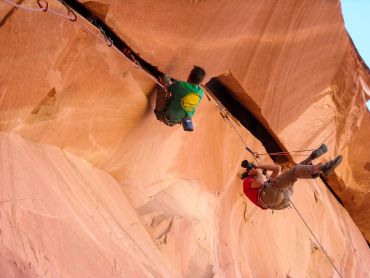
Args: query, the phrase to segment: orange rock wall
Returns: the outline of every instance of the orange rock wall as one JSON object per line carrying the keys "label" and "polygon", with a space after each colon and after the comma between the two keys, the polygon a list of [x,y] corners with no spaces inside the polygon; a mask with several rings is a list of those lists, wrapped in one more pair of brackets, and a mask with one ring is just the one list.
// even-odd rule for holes
{"label": "orange rock wall", "polygon": [[[241,195],[241,183],[237,175],[241,159],[249,158],[240,139],[220,116],[216,105],[204,98],[194,118],[195,132],[186,134],[178,127],[169,128],[156,121],[152,112],[154,103],[153,82],[135,67],[81,26],[100,34],[81,18],[73,23],[49,13],[28,13],[0,2],[0,54],[0,82],[1,178],[3,185],[0,204],[3,231],[1,272],[10,276],[63,275],[71,277],[92,276],[97,272],[99,277],[126,276],[198,277],[301,276],[324,277],[336,275],[333,268],[293,210],[270,212],[257,209]],[[326,159],[343,152],[346,160],[336,173],[337,190],[359,228],[368,237],[368,206],[366,199],[369,175],[367,168],[369,121],[364,102],[370,78],[357,60],[344,28],[339,1],[290,1],[268,4],[257,1],[140,1],[99,1],[103,6],[85,2],[106,16],[106,22],[142,57],[174,77],[184,79],[193,64],[203,65],[209,78],[230,71],[259,106],[272,129],[289,150],[312,148],[327,141],[330,151]],[[366,242],[348,214],[333,198],[322,183],[318,181],[298,181],[293,200],[344,277],[365,277],[369,275],[370,254]],[[263,147],[250,133],[238,127],[240,133],[252,149],[264,153]],[[50,1],[50,7],[63,13],[63,7],[56,1]],[[35,6],[34,1],[28,0],[24,5]],[[18,135],[37,143],[22,140]],[[39,237],[41,229],[46,237]]]}
{"label": "orange rock wall", "polygon": [[126,275],[130,277],[148,276],[152,275],[170,277],[170,268],[164,261],[150,236],[141,224],[139,219],[122,190],[115,180],[104,172],[98,170],[74,155],[63,152],[59,148],[31,143],[16,135],[0,132],[1,164],[0,174],[2,182],[1,195],[1,242],[0,249],[2,259],[1,268],[1,277],[55,277],[59,276],[76,277],[122,277]]}

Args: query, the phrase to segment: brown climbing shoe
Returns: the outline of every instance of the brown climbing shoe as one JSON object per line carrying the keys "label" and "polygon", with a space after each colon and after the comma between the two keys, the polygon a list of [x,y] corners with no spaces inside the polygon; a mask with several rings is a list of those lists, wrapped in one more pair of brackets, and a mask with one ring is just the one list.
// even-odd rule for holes
{"label": "brown climbing shoe", "polygon": [[340,155],[335,158],[335,159],[328,162],[321,166],[321,170],[324,176],[330,176],[333,172],[336,167],[342,162],[342,156]]}
{"label": "brown climbing shoe", "polygon": [[328,150],[328,148],[326,144],[322,144],[319,148],[315,150],[311,153],[310,157],[312,160],[317,158],[321,156],[327,152]]}
{"label": "brown climbing shoe", "polygon": [[309,157],[304,160],[298,164],[307,165],[313,164],[312,163],[312,161],[317,158],[321,156],[327,152],[328,150],[327,146],[326,144],[322,144],[320,147],[312,151],[312,152]]}

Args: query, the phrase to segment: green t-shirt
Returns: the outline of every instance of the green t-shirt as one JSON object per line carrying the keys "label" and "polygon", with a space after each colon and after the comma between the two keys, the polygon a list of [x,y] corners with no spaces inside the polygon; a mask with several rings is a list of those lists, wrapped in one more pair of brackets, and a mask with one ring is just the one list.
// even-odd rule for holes
{"label": "green t-shirt", "polygon": [[203,96],[203,91],[201,87],[197,85],[181,81],[176,81],[167,88],[173,95],[167,107],[167,115],[171,121],[176,122],[180,122],[183,118],[187,116],[192,117],[194,114],[196,108]]}

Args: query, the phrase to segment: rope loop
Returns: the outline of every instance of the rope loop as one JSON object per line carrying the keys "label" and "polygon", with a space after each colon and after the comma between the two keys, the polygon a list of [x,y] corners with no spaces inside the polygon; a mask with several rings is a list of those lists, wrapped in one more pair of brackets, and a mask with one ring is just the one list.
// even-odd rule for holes
{"label": "rope loop", "polygon": [[71,21],[75,21],[77,20],[77,16],[76,15],[70,8],[66,7],[67,11],[68,11],[67,15],[64,14],[54,10],[50,9],[48,9],[49,12],[53,14],[64,18]]}
{"label": "rope loop", "polygon": [[130,56],[133,62],[136,66],[137,69],[141,69],[141,67],[139,63],[135,58],[133,54],[131,52]]}
{"label": "rope loop", "polygon": [[[113,40],[109,37],[108,36],[104,30],[103,28],[99,27],[98,28],[102,34],[103,35],[108,47],[112,47],[113,45]],[[94,18],[92,22],[95,22],[95,18]]]}
{"label": "rope loop", "polygon": [[68,10],[68,15],[70,15],[70,14],[74,17],[70,18],[70,21],[77,21],[77,17],[73,10],[72,11],[69,7]]}
{"label": "rope loop", "polygon": [[[11,1],[12,0],[3,0],[4,2],[17,8],[18,8],[32,12],[43,12],[47,11],[48,7],[48,2],[44,0],[39,0],[37,2],[39,6],[39,8],[33,8],[22,5],[20,5]],[[41,1],[43,1],[45,4],[46,2],[45,7],[40,4]]]}
{"label": "rope loop", "polygon": [[105,37],[106,43],[107,41],[107,46],[110,47],[114,46],[113,45],[113,40],[111,38],[107,37]]}
{"label": "rope loop", "polygon": [[[46,0],[37,0],[37,1],[38,6],[43,10],[41,11],[46,12],[48,9],[49,4],[48,3]],[[45,7],[40,3],[44,2],[45,3]]]}

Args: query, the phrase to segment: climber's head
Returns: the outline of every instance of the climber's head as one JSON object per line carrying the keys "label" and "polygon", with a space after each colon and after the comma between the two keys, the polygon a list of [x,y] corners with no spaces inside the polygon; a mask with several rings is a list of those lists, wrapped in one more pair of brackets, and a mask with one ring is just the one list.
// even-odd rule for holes
{"label": "climber's head", "polygon": [[206,75],[206,73],[204,69],[200,67],[196,66],[194,66],[194,67],[190,73],[188,77],[187,82],[190,83],[198,85],[203,81]]}
{"label": "climber's head", "polygon": [[249,176],[254,176],[258,174],[258,173],[254,165],[255,164],[253,164],[246,160],[243,160],[241,164],[241,168],[242,167],[246,169],[244,173],[242,174],[241,178],[243,179]]}

